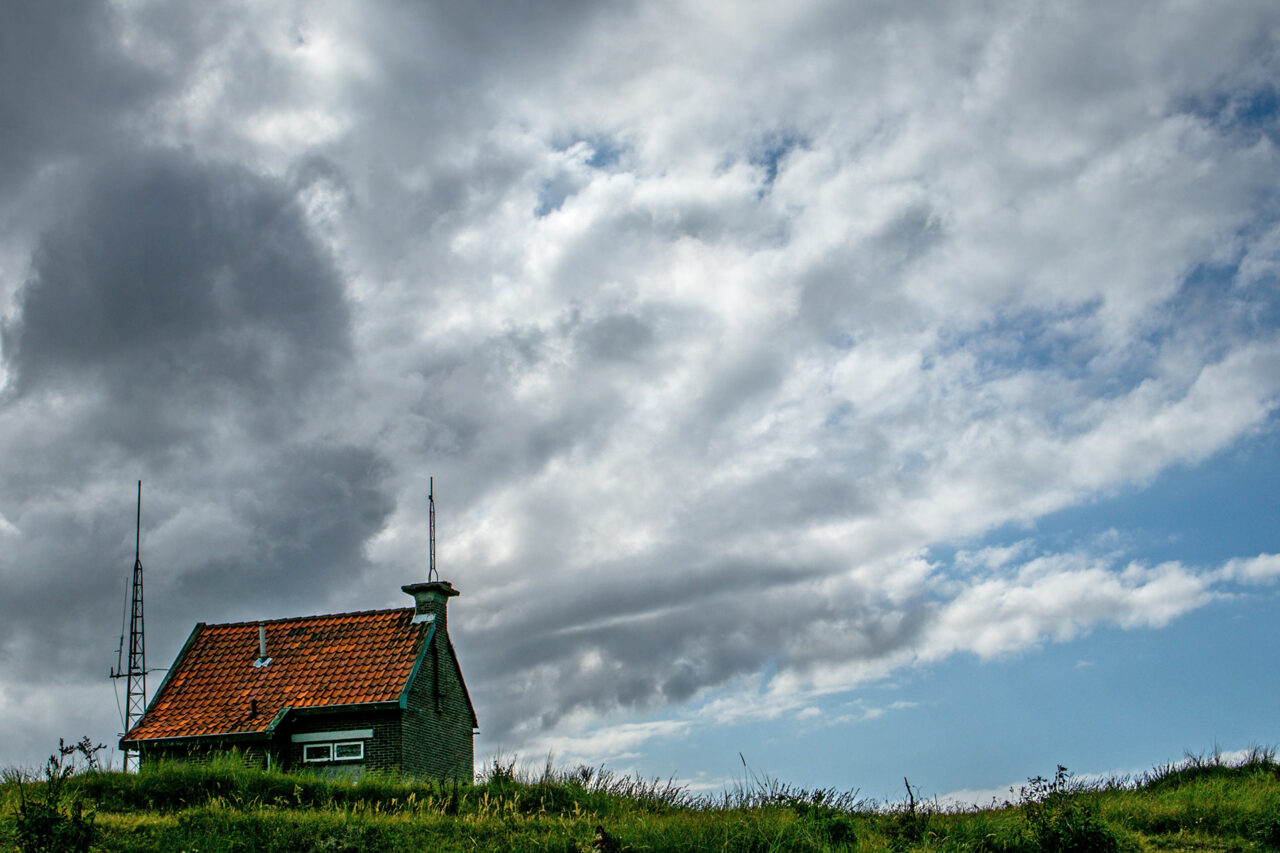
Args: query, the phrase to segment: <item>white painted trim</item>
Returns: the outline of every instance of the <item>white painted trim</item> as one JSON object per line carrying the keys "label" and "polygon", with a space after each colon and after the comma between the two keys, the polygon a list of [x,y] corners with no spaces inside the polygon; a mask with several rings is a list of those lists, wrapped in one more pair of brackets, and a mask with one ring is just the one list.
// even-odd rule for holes
{"label": "white painted trim", "polygon": [[349,730],[292,734],[291,743],[306,743],[326,741],[369,739],[373,737],[373,729],[362,729],[358,730]]}
{"label": "white painted trim", "polygon": [[[307,763],[319,763],[332,761],[333,755],[333,745],[330,743],[312,744],[303,747],[303,761]],[[308,757],[308,750],[316,750],[321,748],[322,746],[326,751],[323,757]]]}

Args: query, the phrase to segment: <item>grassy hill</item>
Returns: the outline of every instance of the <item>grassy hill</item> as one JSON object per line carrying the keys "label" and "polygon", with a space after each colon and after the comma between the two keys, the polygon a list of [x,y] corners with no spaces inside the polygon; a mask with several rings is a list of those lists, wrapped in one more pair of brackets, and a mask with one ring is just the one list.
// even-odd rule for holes
{"label": "grassy hill", "polygon": [[477,785],[454,787],[376,777],[353,783],[312,776],[246,770],[230,759],[203,766],[164,766],[132,775],[74,768],[72,746],[36,780],[10,770],[0,788],[0,849],[72,850],[93,836],[92,849],[106,851],[291,851],[613,851],[1003,851],[1059,853],[1129,851],[1280,851],[1280,767],[1272,750],[1256,750],[1244,764],[1229,766],[1216,758],[1194,759],[1131,779],[1088,785],[1075,783],[1062,767],[1051,778],[1031,779],[1016,801],[989,808],[947,810],[910,797],[899,804],[879,804],[829,789],[805,790],[754,777],[721,796],[693,796],[674,784],[621,777],[589,768],[522,775],[509,765],[493,764]]}

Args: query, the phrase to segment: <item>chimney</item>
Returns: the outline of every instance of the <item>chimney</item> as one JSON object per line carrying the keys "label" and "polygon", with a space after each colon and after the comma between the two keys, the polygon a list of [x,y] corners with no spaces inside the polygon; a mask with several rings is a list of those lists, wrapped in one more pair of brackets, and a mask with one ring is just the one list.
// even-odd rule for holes
{"label": "chimney", "polygon": [[434,622],[438,633],[447,635],[447,614],[446,610],[448,598],[459,595],[448,581],[432,581],[431,582],[411,584],[402,586],[402,591],[414,597],[415,603],[414,623],[427,622]]}

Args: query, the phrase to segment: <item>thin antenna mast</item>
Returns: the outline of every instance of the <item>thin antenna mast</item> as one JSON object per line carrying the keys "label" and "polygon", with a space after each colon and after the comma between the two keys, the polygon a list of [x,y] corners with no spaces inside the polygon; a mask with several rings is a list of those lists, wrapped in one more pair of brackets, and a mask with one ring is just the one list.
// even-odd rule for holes
{"label": "thin antenna mast", "polygon": [[433,476],[429,480],[429,567],[428,582],[437,581],[438,577],[436,566],[435,543],[435,510],[433,488]]}
{"label": "thin antenna mast", "polygon": [[[135,558],[132,580],[128,668],[126,672],[112,671],[111,678],[126,678],[127,689],[125,734],[140,721],[146,709],[146,685],[145,640],[143,616],[143,570],[140,555],[141,480],[138,487]],[[126,771],[137,770],[140,756],[137,752],[126,751],[124,755],[124,767]]]}

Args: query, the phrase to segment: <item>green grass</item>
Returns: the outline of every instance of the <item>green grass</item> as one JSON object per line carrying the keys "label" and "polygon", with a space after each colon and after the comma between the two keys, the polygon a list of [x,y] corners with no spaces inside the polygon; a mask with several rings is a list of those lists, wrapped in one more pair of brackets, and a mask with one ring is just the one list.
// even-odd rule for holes
{"label": "green grass", "polygon": [[[1017,801],[992,808],[946,809],[910,798],[901,803],[877,804],[832,789],[804,790],[753,775],[721,795],[692,795],[675,783],[621,776],[590,768],[529,773],[495,762],[475,785],[453,786],[368,775],[357,784],[314,776],[245,769],[234,760],[150,768],[139,774],[89,771],[72,775],[62,794],[66,811],[75,797],[92,816],[98,836],[93,849],[104,851],[264,851],[556,851],[815,851],[966,851],[1024,853],[1137,853],[1141,851],[1280,851],[1280,768],[1272,750],[1257,750],[1243,765],[1230,766],[1216,757],[1193,759],[1134,778],[1087,785],[1077,783],[1061,768],[1052,778],[1031,780]],[[0,786],[0,849],[21,850],[16,817],[20,799],[38,797],[44,783],[10,771]]]}

